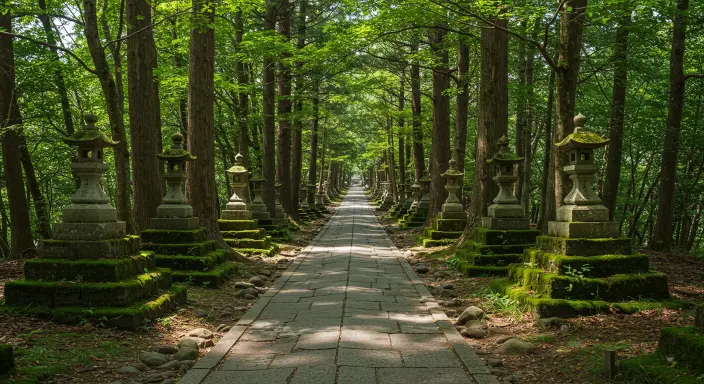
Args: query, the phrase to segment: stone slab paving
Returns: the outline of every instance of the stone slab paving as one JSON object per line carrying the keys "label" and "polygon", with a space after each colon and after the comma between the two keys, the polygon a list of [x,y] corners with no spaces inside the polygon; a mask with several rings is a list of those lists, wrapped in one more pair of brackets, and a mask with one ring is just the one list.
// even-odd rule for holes
{"label": "stone slab paving", "polygon": [[202,384],[355,383],[373,383],[382,384],[422,382],[437,384],[498,384],[480,358],[457,332],[450,321],[375,218],[361,188],[352,188],[339,209],[308,247],[302,251],[287,270],[230,331],[178,382],[182,384]]}

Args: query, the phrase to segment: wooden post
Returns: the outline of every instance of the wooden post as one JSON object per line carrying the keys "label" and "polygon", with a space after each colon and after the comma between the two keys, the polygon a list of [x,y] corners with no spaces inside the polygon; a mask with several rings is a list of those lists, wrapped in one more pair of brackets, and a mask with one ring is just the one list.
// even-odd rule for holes
{"label": "wooden post", "polygon": [[605,350],[604,353],[604,365],[602,373],[604,377],[609,378],[614,378],[616,375],[616,350]]}

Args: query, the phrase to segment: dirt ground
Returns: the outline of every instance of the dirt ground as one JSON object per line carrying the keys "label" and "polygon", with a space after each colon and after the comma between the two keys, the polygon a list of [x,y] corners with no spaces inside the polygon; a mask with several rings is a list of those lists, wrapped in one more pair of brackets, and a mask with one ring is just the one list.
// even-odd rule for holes
{"label": "dirt ground", "polygon": [[[238,272],[220,289],[211,289],[195,286],[188,287],[188,302],[170,315],[134,331],[126,331],[102,328],[93,324],[69,325],[56,324],[48,320],[0,311],[0,344],[11,344],[15,347],[16,373],[6,381],[0,377],[1,383],[96,384],[120,382],[129,383],[134,377],[118,373],[121,367],[136,363],[141,351],[148,351],[157,345],[174,345],[193,328],[204,328],[214,331],[221,324],[234,325],[256,300],[248,300],[236,296],[235,282],[246,281],[253,275],[268,276],[267,287],[287,268],[292,257],[308,244],[324,224],[325,219],[320,219],[300,231],[292,232],[293,239],[281,245],[281,253],[271,257],[253,257],[250,262],[239,264]],[[23,261],[0,261],[0,303],[3,299],[4,282],[23,278]],[[198,317],[195,312],[205,311],[207,317]],[[215,332],[215,343],[223,334]],[[208,349],[201,349],[200,356],[204,355]]]}
{"label": "dirt ground", "polygon": [[[564,383],[569,384],[586,384],[622,382],[601,377],[604,350],[617,350],[617,358],[622,359],[654,351],[661,328],[675,326],[692,326],[694,319],[693,310],[650,310],[628,315],[615,313],[590,316],[571,319],[561,327],[545,329],[538,328],[534,316],[519,306],[498,295],[492,295],[489,288],[492,277],[479,277],[467,278],[458,273],[445,261],[454,255],[448,248],[424,248],[416,246],[416,237],[422,234],[421,230],[400,231],[393,221],[379,217],[399,249],[410,249],[414,254],[411,262],[423,261],[431,270],[421,277],[429,288],[449,283],[454,287],[450,290],[442,290],[442,295],[436,297],[449,317],[454,321],[466,307],[473,305],[484,309],[488,315],[487,325],[492,332],[484,339],[466,339],[485,361],[500,365],[491,367],[492,372],[503,381],[524,384]],[[704,260],[675,254],[649,253],[643,250],[650,257],[651,269],[668,273],[670,289],[673,299],[704,304]],[[510,336],[516,336],[534,344],[537,348],[527,355],[507,356],[497,354],[498,342]]]}

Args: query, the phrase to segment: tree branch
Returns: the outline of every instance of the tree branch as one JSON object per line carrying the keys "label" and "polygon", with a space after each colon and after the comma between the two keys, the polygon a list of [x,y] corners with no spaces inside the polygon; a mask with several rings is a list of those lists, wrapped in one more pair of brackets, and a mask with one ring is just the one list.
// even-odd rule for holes
{"label": "tree branch", "polygon": [[689,73],[691,74],[686,74],[683,79],[683,82],[691,78],[704,78],[704,73]]}
{"label": "tree branch", "polygon": [[84,24],[82,21],[65,15],[52,13],[38,12],[17,12],[12,15],[13,18],[18,18],[26,16],[47,16],[49,17],[63,19],[74,23],[83,26]]}
{"label": "tree branch", "polygon": [[103,49],[106,49],[109,45],[126,40],[146,30],[162,23],[167,20],[183,14],[188,12],[192,9],[192,5],[191,7],[164,17],[160,20],[155,22],[140,29],[123,37],[112,40],[107,42],[103,45]]}
{"label": "tree branch", "polygon": [[61,51],[67,54],[76,60],[82,67],[88,71],[93,74],[97,74],[97,71],[91,68],[81,59],[77,55],[71,51],[63,47],[51,44],[25,36],[8,32],[0,31],[0,34],[6,35],[11,37],[29,41],[36,44]]}

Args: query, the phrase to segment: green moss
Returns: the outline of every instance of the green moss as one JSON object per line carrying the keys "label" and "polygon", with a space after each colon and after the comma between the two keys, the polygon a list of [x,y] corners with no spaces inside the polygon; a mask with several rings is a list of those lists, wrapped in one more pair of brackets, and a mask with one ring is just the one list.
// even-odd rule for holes
{"label": "green moss", "polygon": [[453,239],[459,239],[464,232],[442,231],[430,228],[424,228],[424,237],[434,240]]}
{"label": "green moss", "polygon": [[278,250],[278,246],[274,245],[267,249],[251,248],[240,248],[234,250],[237,252],[246,255],[254,255],[273,256]]}
{"label": "green moss", "polygon": [[605,145],[608,141],[597,134],[592,132],[582,130],[577,132],[572,133],[567,136],[560,142],[554,145],[559,147],[564,146],[572,142],[580,144]]}
{"label": "green moss", "polygon": [[142,247],[146,250],[152,251],[157,254],[168,255],[180,255],[203,256],[217,248],[215,241],[204,241],[206,242],[181,244],[180,243],[172,244],[145,243]]}
{"label": "green moss", "polygon": [[188,283],[188,284],[201,286],[209,288],[218,288],[233,274],[239,269],[238,264],[228,262],[219,265],[213,269],[208,271],[199,271],[195,270],[191,271],[173,271],[173,277],[174,281]]}
{"label": "green moss", "polygon": [[466,276],[470,277],[475,276],[505,276],[507,273],[507,267],[495,266],[480,266],[471,264],[465,261],[461,261],[461,262],[457,264],[457,269]]}
{"label": "green moss", "polygon": [[253,230],[257,229],[258,224],[258,220],[225,220],[221,219],[217,221],[220,231],[234,231]]}
{"label": "green moss", "polygon": [[545,270],[563,275],[570,271],[577,271],[581,273],[586,277],[606,277],[618,274],[633,273],[646,273],[649,269],[649,265],[648,256],[639,254],[627,255],[580,256],[568,256],[543,252],[535,249],[525,251],[525,260],[535,264]]}
{"label": "green moss", "polygon": [[206,241],[206,233],[204,228],[196,228],[198,229],[186,230],[177,230],[155,229],[148,229],[141,232],[141,237],[144,242],[153,243],[198,243]]}
{"label": "green moss", "polygon": [[28,259],[24,266],[25,277],[30,280],[58,281],[59,280],[91,282],[116,282],[143,273],[145,269],[150,270],[156,265],[153,252],[143,252],[138,255],[117,259],[84,259],[76,260],[54,259]]}
{"label": "green moss", "polygon": [[619,361],[619,370],[624,380],[645,384],[700,384],[703,382],[692,372],[674,365],[654,353],[629,359]]}
{"label": "green moss", "polygon": [[196,256],[198,257],[181,255],[156,255],[156,265],[163,268],[169,268],[173,270],[201,270],[212,269],[217,265],[227,260],[227,250],[216,250],[204,256]]}
{"label": "green moss", "polygon": [[428,239],[426,238],[421,241],[423,247],[427,248],[434,247],[447,246],[456,243],[456,239],[448,239],[438,240]]}
{"label": "green moss", "polygon": [[170,148],[165,150],[160,154],[155,155],[160,159],[164,160],[177,159],[194,160],[197,158],[191,155],[187,150],[183,149],[178,149]]}
{"label": "green moss", "polygon": [[679,363],[698,373],[704,373],[704,332],[692,327],[687,327],[683,328],[663,328],[660,335],[657,352],[662,356],[667,357],[673,357]]}
{"label": "green moss", "polygon": [[633,254],[630,238],[599,238],[591,239],[563,238],[547,236],[538,236],[536,239],[539,249],[547,253],[560,254],[571,256],[591,256],[612,255],[616,254],[627,255]]}
{"label": "green moss", "polygon": [[472,237],[475,242],[487,245],[503,245],[530,244],[534,246],[536,237],[540,235],[540,231],[528,229],[524,230],[497,230],[480,227],[476,227]]}
{"label": "green moss", "polygon": [[268,248],[271,244],[271,237],[268,236],[262,239],[225,239],[225,242],[230,246],[236,249],[239,248],[260,248],[264,249]]}

